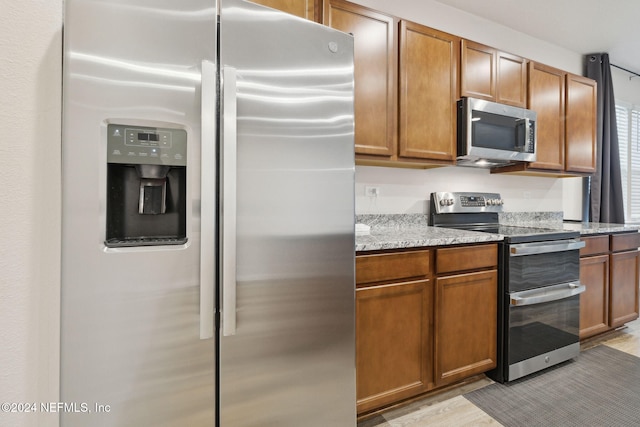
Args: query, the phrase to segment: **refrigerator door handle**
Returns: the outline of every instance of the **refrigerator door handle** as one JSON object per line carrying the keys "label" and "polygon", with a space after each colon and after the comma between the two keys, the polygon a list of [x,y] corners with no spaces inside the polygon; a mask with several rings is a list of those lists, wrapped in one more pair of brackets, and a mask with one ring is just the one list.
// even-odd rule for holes
{"label": "refrigerator door handle", "polygon": [[222,195],[221,199],[222,223],[222,243],[221,262],[222,284],[222,336],[228,336],[235,335],[236,331],[236,217],[237,203],[236,199],[237,183],[237,106],[236,83],[236,69],[225,65],[222,70],[222,101],[223,111],[221,152],[222,162]]}
{"label": "refrigerator door handle", "polygon": [[201,92],[201,232],[200,255],[200,339],[211,339],[214,334],[214,321],[215,303],[214,299],[215,277],[215,245],[216,231],[215,227],[216,209],[216,179],[215,166],[216,144],[216,63],[204,59],[202,63]]}

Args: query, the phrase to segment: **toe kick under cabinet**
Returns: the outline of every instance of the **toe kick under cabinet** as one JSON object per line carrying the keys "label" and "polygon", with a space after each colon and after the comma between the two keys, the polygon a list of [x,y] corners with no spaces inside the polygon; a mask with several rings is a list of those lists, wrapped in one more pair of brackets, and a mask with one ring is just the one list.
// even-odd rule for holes
{"label": "toe kick under cabinet", "polygon": [[639,262],[640,232],[596,235],[582,238],[587,245],[580,251],[580,280],[586,287],[586,291],[581,295],[580,304],[580,338],[585,339],[613,329],[638,318],[639,313],[638,298],[638,290],[640,277]]}
{"label": "toe kick under cabinet", "polygon": [[357,253],[356,261],[356,344],[357,412],[362,415],[487,371],[495,367],[496,354],[497,250],[497,244],[471,245]]}

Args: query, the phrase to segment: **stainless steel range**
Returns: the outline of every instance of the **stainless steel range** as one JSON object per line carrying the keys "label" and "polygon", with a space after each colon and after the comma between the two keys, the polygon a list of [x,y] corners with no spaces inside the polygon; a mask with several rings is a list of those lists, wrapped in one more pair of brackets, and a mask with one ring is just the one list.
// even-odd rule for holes
{"label": "stainless steel range", "polygon": [[511,381],[578,356],[580,348],[579,341],[579,297],[586,287],[579,282],[579,249],[586,245],[580,240],[578,232],[547,228],[508,226],[499,224],[499,213],[503,211],[503,198],[497,193],[449,192],[431,193],[429,223],[434,226],[500,234],[504,236],[499,252],[498,319],[497,367],[487,375],[499,382]]}

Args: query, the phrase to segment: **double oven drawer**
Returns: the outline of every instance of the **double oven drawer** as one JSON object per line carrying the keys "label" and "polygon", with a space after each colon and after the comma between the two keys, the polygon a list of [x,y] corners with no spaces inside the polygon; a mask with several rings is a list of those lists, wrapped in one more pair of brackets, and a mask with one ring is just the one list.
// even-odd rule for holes
{"label": "double oven drawer", "polygon": [[506,291],[511,293],[533,289],[564,283],[579,281],[579,250],[586,244],[579,240],[570,239],[557,241],[514,244],[508,245],[508,255],[505,260],[507,266],[506,271]]}
{"label": "double oven drawer", "polygon": [[505,323],[504,327],[505,339],[505,355],[504,359],[506,380],[510,381],[572,358],[579,354],[579,345],[580,295],[586,288],[579,282],[579,250],[586,244],[576,239],[506,245],[505,254]]}

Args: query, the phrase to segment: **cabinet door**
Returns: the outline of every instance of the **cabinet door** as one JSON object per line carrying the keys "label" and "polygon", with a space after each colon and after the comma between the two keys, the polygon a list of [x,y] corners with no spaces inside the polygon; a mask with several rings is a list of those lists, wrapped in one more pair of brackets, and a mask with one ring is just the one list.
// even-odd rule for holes
{"label": "cabinet door", "polygon": [[260,4],[275,9],[316,22],[320,22],[320,13],[319,0],[250,0],[254,3]]}
{"label": "cabinet door", "polygon": [[530,168],[560,171],[564,169],[564,160],[565,150],[564,146],[565,130],[564,126],[565,104],[565,72],[538,63],[530,62],[529,67],[528,89],[529,93],[528,108],[537,112],[537,161],[530,164]]}
{"label": "cabinet door", "polygon": [[325,0],[323,18],[325,25],[354,35],[355,95],[355,153],[390,157],[396,153],[397,108],[396,91],[397,58],[395,21],[393,17],[341,0]]}
{"label": "cabinet door", "polygon": [[457,72],[459,61],[460,38],[407,21],[400,21],[400,83],[399,102],[400,126],[399,156],[405,157],[453,162],[455,158],[456,142],[456,101],[458,97]]}
{"label": "cabinet door", "polygon": [[630,251],[628,252],[615,253],[611,255],[610,292],[610,326],[614,328],[638,318],[638,286],[640,278],[639,269],[639,251]]}
{"label": "cabinet door", "polygon": [[497,52],[497,77],[496,82],[497,88],[496,101],[502,103],[519,107],[526,107],[527,95],[527,60],[521,57],[501,52]]}
{"label": "cabinet door", "polygon": [[595,81],[584,77],[571,74],[567,74],[566,93],[566,105],[565,168],[567,172],[594,173],[596,166],[596,124],[597,108],[596,99],[597,93]]}
{"label": "cabinet door", "polygon": [[431,320],[433,291],[429,280],[424,280],[357,289],[356,294],[356,367],[357,389],[357,412],[360,413],[413,396],[433,387],[431,332]]}
{"label": "cabinet door", "polygon": [[436,383],[440,385],[456,381],[491,369],[496,366],[497,326],[497,269],[483,272],[463,274],[438,278],[436,284],[435,315],[435,351]]}
{"label": "cabinet door", "polygon": [[495,101],[496,99],[496,75],[495,73],[496,53],[495,49],[464,39],[461,42],[461,96],[465,96]]}
{"label": "cabinet door", "polygon": [[608,330],[609,326],[608,310],[609,308],[609,254],[604,255],[581,258],[580,263],[580,282],[586,286],[586,291],[580,295],[580,340]]}

